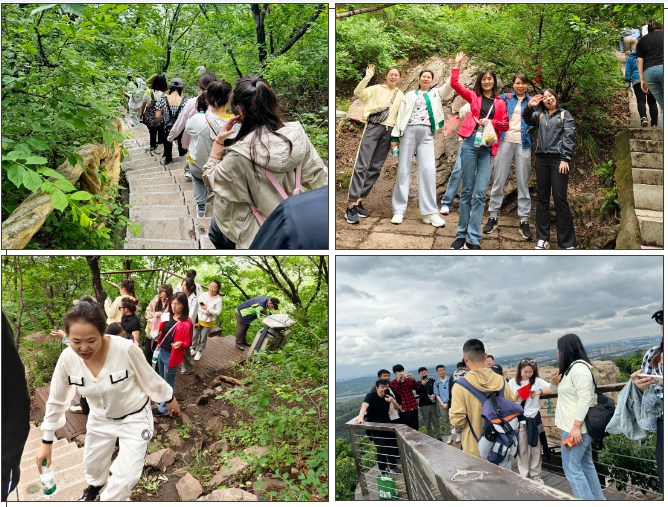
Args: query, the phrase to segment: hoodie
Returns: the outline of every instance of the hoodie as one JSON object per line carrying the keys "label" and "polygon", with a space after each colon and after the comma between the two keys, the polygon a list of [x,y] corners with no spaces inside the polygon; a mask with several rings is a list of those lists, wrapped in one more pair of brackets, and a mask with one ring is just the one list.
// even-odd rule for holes
{"label": "hoodie", "polygon": [[635,50],[627,56],[625,72],[625,82],[631,84],[629,85],[634,85],[640,81],[637,59],[637,54]]}
{"label": "hoodie", "polygon": [[[482,410],[482,403],[475,396],[455,382],[451,392],[452,402],[449,413],[451,424],[455,427],[463,428],[462,437],[462,450],[479,458],[478,445],[471,431],[467,421],[467,417],[477,435],[482,435],[484,422],[481,416]],[[503,378],[488,368],[470,370],[465,378],[473,387],[487,394],[504,389],[504,396],[510,400],[515,400],[515,395]]]}
{"label": "hoodie", "polygon": [[205,185],[214,191],[214,217],[219,230],[239,248],[245,249],[249,248],[260,227],[250,205],[254,205],[265,220],[284,199],[260,168],[265,168],[271,172],[288,196],[292,195],[296,184],[296,168],[301,165],[301,185],[311,190],[327,184],[327,169],[300,123],[290,122],[276,132],[292,141],[292,151],[288,144],[264,129],[261,136],[261,142],[256,142],[254,155],[256,166],[251,161],[251,142],[254,136],[251,134],[218,152],[224,156],[220,161],[210,158],[203,168]]}

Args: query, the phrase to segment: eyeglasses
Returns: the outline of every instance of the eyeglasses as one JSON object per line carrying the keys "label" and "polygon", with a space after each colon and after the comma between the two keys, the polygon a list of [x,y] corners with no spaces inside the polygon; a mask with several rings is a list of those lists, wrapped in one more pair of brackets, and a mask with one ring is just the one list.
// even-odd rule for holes
{"label": "eyeglasses", "polygon": [[532,366],[537,364],[535,360],[523,360],[519,362],[522,366],[531,365],[533,365]]}
{"label": "eyeglasses", "polygon": [[662,325],[663,325],[663,310],[659,310],[661,311],[658,311],[651,317],[656,320],[657,324]]}
{"label": "eyeglasses", "polygon": [[164,298],[159,298],[163,301],[167,301],[171,298],[166,297]]}

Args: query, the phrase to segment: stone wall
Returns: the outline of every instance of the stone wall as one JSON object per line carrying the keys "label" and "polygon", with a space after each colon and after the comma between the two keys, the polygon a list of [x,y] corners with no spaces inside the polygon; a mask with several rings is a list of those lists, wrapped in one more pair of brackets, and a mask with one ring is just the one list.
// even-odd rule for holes
{"label": "stone wall", "polygon": [[[106,145],[94,144],[86,144],[74,152],[84,158],[85,168],[78,164],[73,167],[68,161],[60,165],[57,170],[66,180],[73,184],[81,180],[81,189],[93,194],[100,194],[101,181],[95,175],[95,171],[101,167],[105,166],[107,175],[114,184],[118,183],[120,175],[120,166],[122,150],[122,143],[115,142],[113,148]],[[7,219],[2,224],[2,249],[21,249],[25,247],[39,230],[54,209],[51,203],[51,196],[39,190],[21,203]],[[112,121],[118,132],[122,131],[121,121]]]}

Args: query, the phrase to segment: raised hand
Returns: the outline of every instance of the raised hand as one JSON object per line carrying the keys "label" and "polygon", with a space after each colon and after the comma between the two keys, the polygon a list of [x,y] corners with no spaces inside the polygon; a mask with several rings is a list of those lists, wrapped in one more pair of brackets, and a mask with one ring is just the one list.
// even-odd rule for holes
{"label": "raised hand", "polygon": [[455,57],[455,65],[460,64],[465,61],[467,60],[467,55],[463,52],[459,52]]}
{"label": "raised hand", "polygon": [[537,106],[543,101],[544,97],[543,95],[539,94],[532,96],[527,106],[532,108]]}
{"label": "raised hand", "polygon": [[369,64],[366,70],[367,77],[371,77],[374,76],[375,72],[375,65],[373,64]]}

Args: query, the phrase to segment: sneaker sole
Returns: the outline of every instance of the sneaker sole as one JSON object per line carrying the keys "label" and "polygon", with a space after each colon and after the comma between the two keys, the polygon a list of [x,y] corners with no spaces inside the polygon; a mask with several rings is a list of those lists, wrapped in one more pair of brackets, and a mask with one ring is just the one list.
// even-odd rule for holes
{"label": "sneaker sole", "polygon": [[533,235],[532,235],[528,237],[525,235],[521,229],[518,229],[519,233],[525,240],[529,241],[533,240]]}
{"label": "sneaker sole", "polygon": [[348,224],[357,224],[359,223],[359,219],[356,221],[352,221],[346,217],[346,220]]}
{"label": "sneaker sole", "polygon": [[370,216],[368,215],[358,215],[360,219],[364,218],[368,218]]}
{"label": "sneaker sole", "polygon": [[649,122],[647,121],[643,121],[645,122],[641,122],[641,126],[644,128],[646,128],[649,124]]}
{"label": "sneaker sole", "polygon": [[445,226],[445,222],[443,225],[434,225],[431,221],[427,221],[423,219],[423,223],[431,225],[435,227],[436,228],[444,227]]}
{"label": "sneaker sole", "polygon": [[483,233],[486,234],[490,234],[495,231],[498,228],[498,224],[494,226],[493,227],[490,231],[485,231],[483,228]]}

